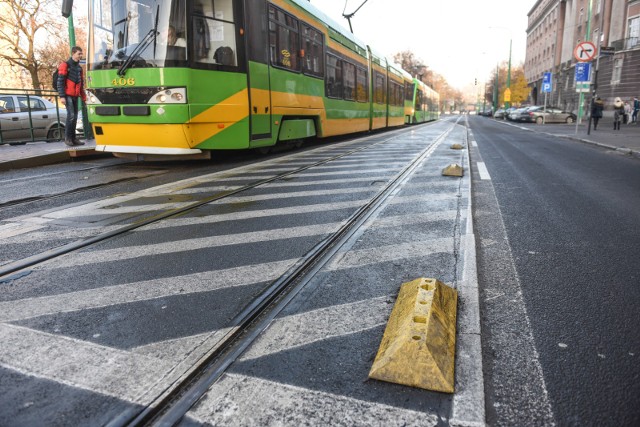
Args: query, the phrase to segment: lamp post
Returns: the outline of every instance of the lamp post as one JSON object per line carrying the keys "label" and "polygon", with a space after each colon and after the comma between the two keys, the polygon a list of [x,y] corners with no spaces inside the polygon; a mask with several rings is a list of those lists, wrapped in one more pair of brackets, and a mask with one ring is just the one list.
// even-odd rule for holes
{"label": "lamp post", "polygon": [[494,85],[493,98],[494,112],[498,109],[499,103],[498,97],[499,91],[499,67],[497,63],[496,66],[496,73]]}
{"label": "lamp post", "polygon": [[510,84],[511,86],[511,70],[512,48],[512,33],[511,29],[504,27],[497,27],[491,26],[490,29],[499,29],[508,31],[510,35],[509,48],[509,52],[508,65],[506,87],[504,100],[505,102],[505,109],[508,109],[510,107],[511,95]]}
{"label": "lamp post", "polygon": [[510,38],[509,58],[508,63],[507,84],[508,97],[504,97],[509,99],[505,99],[505,104],[506,108],[510,108],[510,99],[511,93],[510,89],[511,81],[511,67],[512,45],[512,38]]}

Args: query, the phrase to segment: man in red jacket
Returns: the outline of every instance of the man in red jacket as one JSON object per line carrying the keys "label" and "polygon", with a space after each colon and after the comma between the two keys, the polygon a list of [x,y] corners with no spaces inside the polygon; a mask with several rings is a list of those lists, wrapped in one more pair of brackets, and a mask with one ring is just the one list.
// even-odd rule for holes
{"label": "man in red jacket", "polygon": [[86,95],[84,91],[84,86],[83,71],[79,63],[83,54],[82,48],[74,46],[71,51],[71,57],[67,61],[60,64],[58,68],[58,75],[57,88],[61,102],[65,105],[67,113],[65,128],[65,144],[69,146],[80,145],[85,145],[76,139],[76,125],[78,117],[78,98],[82,98],[86,102]]}

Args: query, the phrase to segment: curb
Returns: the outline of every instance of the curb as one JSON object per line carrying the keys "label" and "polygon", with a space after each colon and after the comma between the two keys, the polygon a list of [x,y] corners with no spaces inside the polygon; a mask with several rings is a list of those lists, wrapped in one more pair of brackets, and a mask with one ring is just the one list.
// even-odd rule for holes
{"label": "curb", "polygon": [[610,145],[593,141],[587,139],[569,135],[555,134],[546,133],[549,135],[568,139],[585,143],[591,145],[619,152],[623,154],[631,156],[640,158],[640,151],[633,150],[633,149],[617,147]]}
{"label": "curb", "polygon": [[33,167],[43,166],[61,163],[70,162],[80,158],[112,157],[112,153],[102,152],[98,152],[93,149],[80,149],[78,150],[68,150],[52,153],[4,161],[0,161],[0,171],[4,172],[5,171],[21,169]]}
{"label": "curb", "polygon": [[547,132],[540,132],[536,130],[520,126],[510,123],[496,120],[496,121],[505,125],[516,127],[520,129],[532,132],[544,134],[551,136],[564,138],[576,141],[619,152],[629,156],[636,157],[640,158],[640,151],[635,150],[628,148],[623,148],[610,145],[593,141],[585,138],[573,135],[563,134],[559,134]]}
{"label": "curb", "polygon": [[61,151],[55,153],[12,160],[0,162],[0,171],[4,171],[48,165],[70,161],[69,153],[65,151]]}

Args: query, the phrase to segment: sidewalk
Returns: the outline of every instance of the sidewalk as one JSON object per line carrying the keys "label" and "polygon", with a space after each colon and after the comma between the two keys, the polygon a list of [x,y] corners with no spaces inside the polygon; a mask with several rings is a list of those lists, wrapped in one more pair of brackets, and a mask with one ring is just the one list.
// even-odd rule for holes
{"label": "sidewalk", "polygon": [[588,120],[583,120],[583,124],[548,124],[540,125],[533,123],[518,123],[505,121],[503,123],[532,131],[570,139],[614,150],[640,158],[640,124],[622,124],[620,130],[613,130],[613,120],[610,118],[605,118],[600,120],[597,131],[593,129],[593,123],[591,129],[590,134],[587,134],[588,129]]}
{"label": "sidewalk", "polygon": [[95,150],[96,142],[92,138],[91,140],[83,140],[85,145],[74,147],[66,146],[63,141],[51,142],[39,141],[33,142],[29,142],[24,145],[18,145],[0,144],[0,171],[5,171],[13,169],[19,169],[46,165],[67,162],[74,158],[93,156],[100,156],[111,155],[108,153],[97,153]]}

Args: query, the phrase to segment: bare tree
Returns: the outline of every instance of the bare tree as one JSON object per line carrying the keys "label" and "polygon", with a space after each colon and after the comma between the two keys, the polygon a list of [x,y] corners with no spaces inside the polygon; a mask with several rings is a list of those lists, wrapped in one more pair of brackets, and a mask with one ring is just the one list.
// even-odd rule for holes
{"label": "bare tree", "polygon": [[[60,15],[60,0],[0,0],[0,8],[3,12],[0,16],[0,46],[4,47],[0,52],[0,61],[9,66],[16,73],[25,72],[31,77],[31,88],[38,90],[51,87],[51,80],[45,80],[45,76],[50,76],[60,60],[68,58],[68,41],[67,20]],[[61,58],[56,51],[67,45],[65,55]]]}

